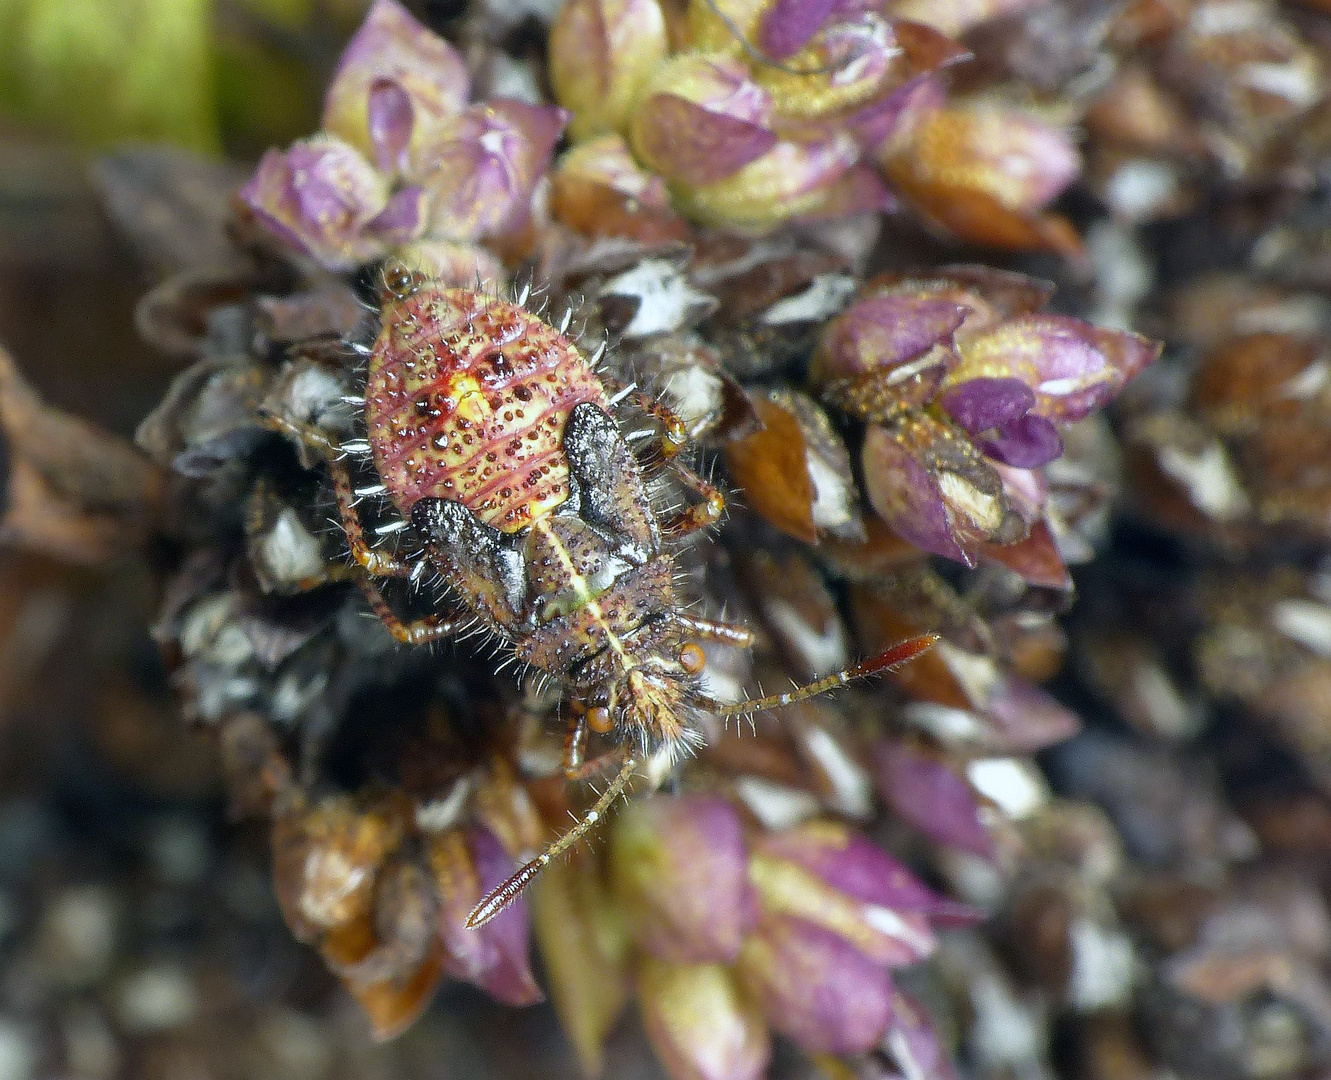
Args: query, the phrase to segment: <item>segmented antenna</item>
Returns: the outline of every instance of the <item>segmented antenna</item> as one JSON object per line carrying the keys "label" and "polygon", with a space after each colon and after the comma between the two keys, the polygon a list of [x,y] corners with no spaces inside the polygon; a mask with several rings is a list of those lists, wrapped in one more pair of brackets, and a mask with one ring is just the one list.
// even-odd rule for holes
{"label": "segmented antenna", "polygon": [[625,790],[640,762],[638,758],[630,756],[625,761],[619,772],[592,806],[570,830],[549,844],[541,854],[518,870],[514,875],[483,898],[469,915],[466,924],[467,928],[476,928],[491,920],[510,904],[547,865],[568,850],[592,829]]}
{"label": "segmented antenna", "polygon": [[799,702],[865,677],[895,669],[915,659],[933,647],[940,639],[940,634],[930,633],[906,640],[859,664],[834,673],[802,686],[780,693],[731,704],[708,702],[708,706],[721,716],[747,715],[751,713],[785,706]]}

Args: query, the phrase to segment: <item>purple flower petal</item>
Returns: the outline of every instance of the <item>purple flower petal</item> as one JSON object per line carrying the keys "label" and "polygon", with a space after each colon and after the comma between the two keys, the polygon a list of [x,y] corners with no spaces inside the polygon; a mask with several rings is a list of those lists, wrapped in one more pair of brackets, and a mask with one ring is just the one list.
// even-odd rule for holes
{"label": "purple flower petal", "polygon": [[383,210],[366,224],[367,231],[394,245],[407,243],[420,235],[425,223],[425,195],[421,188],[412,186],[401,189],[392,196]]}
{"label": "purple flower petal", "polygon": [[1059,457],[1064,449],[1062,437],[1052,422],[1042,416],[1031,413],[1005,425],[996,434],[979,440],[977,444],[986,455],[1012,467],[1027,469],[1038,468]]}
{"label": "purple flower petal", "polygon": [[[401,146],[420,137],[422,129],[460,111],[467,103],[468,79],[463,62],[453,47],[416,20],[396,0],[376,0],[365,20],[344,51],[326,95],[322,128],[350,142],[387,168],[386,159],[398,168]],[[382,98],[375,102],[375,89],[390,85],[394,99]]]}
{"label": "purple flower petal", "polygon": [[995,688],[984,709],[984,713],[1000,739],[1002,752],[1012,754],[1028,754],[1044,749],[1076,734],[1082,726],[1079,717],[1042,689],[1015,676],[1007,676]]}
{"label": "purple flower petal", "polygon": [[884,741],[879,743],[875,753],[876,773],[880,793],[885,801],[899,816],[937,842],[988,858],[994,853],[992,841],[980,818],[979,800],[967,782],[947,764],[900,741]]}
{"label": "purple flower petal", "polygon": [[[827,325],[819,351],[820,371],[828,378],[852,377],[871,370],[883,371],[909,363],[948,339],[966,317],[967,308],[945,299],[921,299],[897,295],[878,295],[859,300]],[[945,357],[941,356],[936,374],[939,379],[946,374]]]}
{"label": "purple flower petal", "polygon": [[840,822],[818,821],[792,829],[766,835],[759,841],[758,850],[794,863],[813,873],[833,888],[857,900],[897,910],[930,911],[941,897],[916,877],[902,864],[859,833]]}
{"label": "purple flower petal", "polygon": [[330,137],[317,137],[297,142],[287,151],[268,150],[251,179],[239,192],[239,198],[271,232],[332,270],[349,269],[382,253],[381,243],[366,234],[366,224],[383,210],[387,201],[387,184],[352,146]]}
{"label": "purple flower petal", "polygon": [[973,558],[962,546],[953,530],[940,487],[928,469],[884,428],[872,424],[867,431],[862,453],[866,490],[870,503],[878,514],[904,539],[926,551],[973,566]]}
{"label": "purple flower petal", "polygon": [[751,77],[746,66],[734,58],[683,54],[661,67],[634,111],[629,134],[635,153],[645,166],[668,179],[690,185],[710,184],[729,176],[773,149],[778,138],[769,128],[774,105],[770,94]]}
{"label": "purple flower petal", "polygon": [[386,78],[375,81],[370,87],[367,104],[367,118],[368,134],[378,168],[388,174],[399,174],[406,168],[413,125],[414,110],[409,94],[397,83]]}
{"label": "purple flower petal", "polygon": [[759,47],[766,56],[775,60],[783,60],[793,55],[806,45],[824,24],[835,9],[843,4],[843,0],[777,0],[765,12],[759,24],[757,40]]}
{"label": "purple flower petal", "polygon": [[635,119],[638,151],[661,174],[674,181],[694,185],[712,183],[731,175],[769,151],[778,142],[775,133],[754,123],[705,108],[674,94],[654,94],[639,110]]}
{"label": "purple flower petal", "polygon": [[426,191],[431,205],[429,232],[436,237],[458,240],[474,239],[511,230],[525,219],[533,189],[547,169],[554,146],[568,117],[564,110],[495,98],[439,125],[420,159],[413,162],[410,174]]}
{"label": "purple flower petal", "polygon": [[724,798],[695,796],[678,798],[658,797],[633,804],[615,824],[611,847],[611,873],[617,895],[626,908],[640,946],[662,959],[682,963],[733,960],[751,923],[752,906],[748,898],[747,854],[742,825],[735,808]]}
{"label": "purple flower petal", "polygon": [[918,911],[903,911],[879,904],[861,901],[837,890],[815,874],[792,861],[759,852],[750,858],[749,875],[757,891],[763,912],[806,920],[838,935],[874,962],[890,967],[913,964],[930,956],[938,944],[925,915]]}
{"label": "purple flower petal", "polygon": [[1026,384],[1016,378],[1001,378],[979,377],[951,386],[939,396],[938,402],[969,434],[976,435],[987,430],[1009,425],[1023,417],[1035,404],[1035,394]]}
{"label": "purple flower petal", "polygon": [[474,868],[474,877],[453,861],[433,860],[443,902],[439,931],[446,950],[445,969],[455,977],[478,986],[503,1003],[516,1006],[532,1004],[544,998],[531,973],[529,954],[529,916],[525,897],[520,897],[480,929],[468,929],[464,922],[478,898],[506,880],[518,866],[492,833],[480,827],[470,830],[466,846]]}
{"label": "purple flower petal", "polygon": [[866,1052],[879,1043],[891,1019],[892,984],[886,970],[832,932],[802,919],[769,915],[746,941],[739,962],[740,978],[762,1006],[770,1024],[808,1053],[847,1055]]}

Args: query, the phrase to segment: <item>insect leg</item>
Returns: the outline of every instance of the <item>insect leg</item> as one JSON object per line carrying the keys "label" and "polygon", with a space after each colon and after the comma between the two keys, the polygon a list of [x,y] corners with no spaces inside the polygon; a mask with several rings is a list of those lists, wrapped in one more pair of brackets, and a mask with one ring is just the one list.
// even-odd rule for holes
{"label": "insect leg", "polygon": [[328,471],[333,483],[335,497],[343,529],[352,555],[358,565],[371,575],[383,577],[407,577],[414,571],[414,564],[401,560],[390,554],[373,549],[365,539],[363,527],[355,507],[355,500],[349,473],[340,458],[341,448],[324,433],[309,425],[296,422],[277,414],[269,413],[264,416],[270,426],[325,456]]}
{"label": "insect leg", "polygon": [[661,432],[650,446],[661,459],[669,460],[677,456],[688,444],[688,434],[684,421],[657,398],[640,389],[623,385],[609,375],[601,374],[600,379],[605,388],[615,400],[628,400],[640,411],[652,417],[661,428]]}
{"label": "insect leg", "polygon": [[382,577],[407,577],[415,570],[415,564],[401,559],[390,553],[372,548],[366,540],[359,515],[355,508],[350,476],[343,463],[331,458],[326,464],[333,482],[335,496],[343,528],[352,557],[370,575]]}
{"label": "insect leg", "polygon": [[551,862],[570,849],[592,830],[626,789],[640,763],[638,757],[630,756],[625,759],[620,770],[595,802],[570,830],[555,840],[538,856],[526,864],[505,882],[483,898],[469,916],[466,925],[470,928],[479,927],[493,918],[513,902],[539,873]]}
{"label": "insect leg", "polygon": [[403,621],[391,608],[376,585],[366,576],[361,576],[358,582],[372,610],[394,639],[404,644],[420,645],[452,637],[469,621],[468,617],[451,618],[442,616],[427,616],[413,621]]}
{"label": "insect leg", "polygon": [[661,522],[662,533],[671,538],[679,538],[715,525],[720,521],[725,509],[725,498],[719,489],[679,460],[671,460],[670,465],[686,487],[701,497],[701,501],[671,515]]}

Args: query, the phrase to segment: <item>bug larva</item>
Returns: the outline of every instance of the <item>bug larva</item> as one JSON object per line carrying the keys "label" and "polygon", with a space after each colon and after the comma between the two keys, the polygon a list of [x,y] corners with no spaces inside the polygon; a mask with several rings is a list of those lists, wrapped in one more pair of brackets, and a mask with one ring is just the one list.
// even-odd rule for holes
{"label": "bug larva", "polygon": [[[391,264],[385,271],[380,331],[370,351],[364,400],[365,442],[335,447],[312,432],[287,424],[288,431],[327,450],[343,526],[372,608],[397,640],[415,645],[445,638],[478,620],[502,639],[516,658],[560,681],[573,704],[563,763],[569,778],[585,777],[618,760],[614,777],[576,824],[477,905],[468,925],[481,925],[509,904],[542,869],[595,827],[647,761],[676,758],[700,740],[698,718],[705,710],[727,717],[785,705],[908,661],[933,645],[932,635],[909,640],[862,664],[780,694],[725,705],[705,697],[698,684],[705,660],[699,639],[750,645],[747,629],[686,614],[675,592],[672,541],[716,523],[725,508],[721,493],[682,463],[683,424],[659,405],[639,399],[661,428],[651,448],[634,453],[613,417],[617,405],[632,390],[614,392],[567,336],[522,306],[476,290],[451,288]],[[423,565],[372,547],[363,535],[349,475],[338,457],[345,451],[367,453],[380,480],[373,489],[390,500],[402,518],[392,526],[412,529],[462,608],[405,623],[387,605],[372,578],[414,576]],[[661,515],[651,505],[642,462],[646,456],[670,469],[697,497],[682,511]],[[608,737],[611,760],[584,761],[588,730]]]}

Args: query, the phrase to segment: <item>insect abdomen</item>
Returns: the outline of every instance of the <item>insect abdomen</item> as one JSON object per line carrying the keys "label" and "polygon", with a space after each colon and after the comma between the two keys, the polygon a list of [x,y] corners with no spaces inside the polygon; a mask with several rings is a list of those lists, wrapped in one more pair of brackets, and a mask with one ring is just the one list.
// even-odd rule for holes
{"label": "insect abdomen", "polygon": [[520,531],[564,502],[569,496],[568,463],[561,446],[565,421],[573,408],[584,401],[608,409],[605,391],[585,358],[569,340],[524,308],[473,291],[426,285],[385,305],[381,330],[372,351],[366,395],[367,432],[376,466],[393,501],[405,515],[420,498],[435,497],[459,501],[483,522],[508,534]]}

